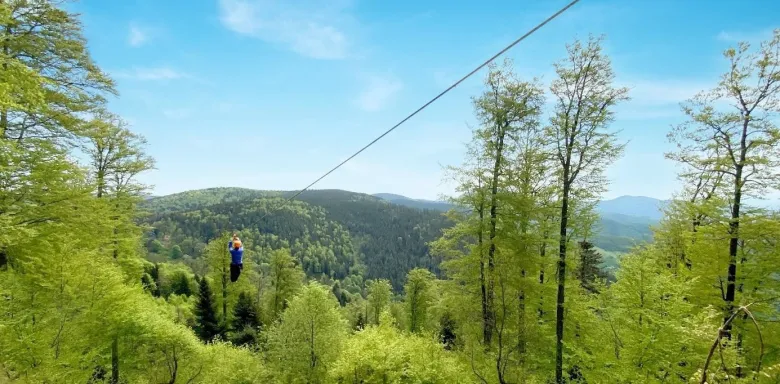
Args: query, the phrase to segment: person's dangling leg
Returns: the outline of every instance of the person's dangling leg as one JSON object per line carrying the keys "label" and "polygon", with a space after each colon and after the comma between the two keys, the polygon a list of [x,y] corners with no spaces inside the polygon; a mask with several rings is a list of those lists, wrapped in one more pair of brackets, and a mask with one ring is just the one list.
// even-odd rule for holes
{"label": "person's dangling leg", "polygon": [[239,263],[241,264],[238,264],[238,269],[236,275],[236,281],[239,278],[243,269],[243,263]]}
{"label": "person's dangling leg", "polygon": [[236,282],[240,273],[239,266],[231,263],[230,268],[230,278],[231,282]]}

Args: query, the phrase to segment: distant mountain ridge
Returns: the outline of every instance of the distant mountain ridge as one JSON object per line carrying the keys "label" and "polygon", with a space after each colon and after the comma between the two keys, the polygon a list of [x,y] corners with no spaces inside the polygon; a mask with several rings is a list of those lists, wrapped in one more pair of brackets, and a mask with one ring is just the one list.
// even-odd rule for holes
{"label": "distant mountain ridge", "polygon": [[448,202],[420,199],[414,199],[401,195],[389,193],[377,193],[372,195],[372,196],[397,204],[420,209],[428,209],[442,211],[447,211],[454,206]]}
{"label": "distant mountain ridge", "polygon": [[[669,205],[669,200],[661,200],[644,196],[631,196],[625,195],[613,199],[603,200],[598,203],[596,209],[599,214],[622,221],[627,220],[631,220],[643,222],[648,220],[657,221],[662,218],[662,209]],[[387,193],[375,193],[373,196],[398,204],[405,205],[412,207],[445,211],[449,210],[453,205],[446,202],[440,201],[421,199],[416,199],[397,194]]]}
{"label": "distant mountain ridge", "polygon": [[[658,223],[662,216],[662,210],[670,202],[643,196],[621,196],[617,198],[600,201],[597,205],[596,210],[600,216],[600,220],[597,226],[597,234],[593,240],[594,244],[598,247],[605,250],[619,253],[628,251],[636,244],[653,240],[651,226]],[[377,193],[372,195],[391,203],[416,208],[443,211],[449,210],[453,205],[445,202],[421,199],[413,199],[402,195],[387,193]]]}
{"label": "distant mountain ridge", "polygon": [[670,202],[669,200],[661,200],[649,197],[641,196],[621,196],[616,198],[602,201],[598,203],[597,210],[601,215],[609,214],[613,214],[648,218],[654,221],[660,220],[663,215],[662,210],[667,207]]}

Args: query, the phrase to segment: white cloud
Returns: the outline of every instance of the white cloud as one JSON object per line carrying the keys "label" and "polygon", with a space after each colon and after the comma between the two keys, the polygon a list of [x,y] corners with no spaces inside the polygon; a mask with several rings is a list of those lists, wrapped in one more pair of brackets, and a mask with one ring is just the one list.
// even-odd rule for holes
{"label": "white cloud", "polygon": [[618,82],[620,86],[624,86],[629,88],[629,95],[631,99],[630,104],[640,104],[646,106],[653,106],[673,104],[677,104],[688,99],[694,97],[697,93],[710,89],[716,83],[712,82],[681,80],[659,79],[656,80],[645,79],[638,79]]}
{"label": "white cloud", "polygon": [[756,44],[763,40],[771,38],[773,34],[773,28],[768,28],[757,31],[722,31],[716,36],[717,40],[733,43],[746,41],[752,44]]}
{"label": "white cloud", "polygon": [[293,3],[286,0],[219,0],[220,19],[223,25],[234,32],[256,38],[271,43],[285,45],[288,49],[305,56],[317,59],[342,59],[347,57],[350,45],[342,25],[348,22],[349,17],[344,11],[343,3],[340,7],[336,2],[311,0]]}
{"label": "white cloud", "polygon": [[192,110],[189,108],[176,108],[174,109],[169,109],[163,110],[163,115],[171,119],[184,119],[192,115]]}
{"label": "white cloud", "polygon": [[135,68],[130,71],[119,71],[114,73],[115,76],[122,78],[131,78],[139,80],[147,80],[151,81],[164,80],[172,80],[176,79],[189,78],[190,76],[186,74],[168,67],[157,67],[153,68]]}
{"label": "white cloud", "polygon": [[400,81],[393,78],[389,78],[377,76],[370,76],[367,81],[367,85],[363,92],[358,97],[356,101],[357,105],[363,110],[372,112],[381,110],[394,99],[395,95],[403,89],[403,85]]}
{"label": "white cloud", "polygon": [[149,32],[136,25],[131,25],[128,37],[128,43],[134,47],[138,47],[142,45],[149,40],[150,37]]}

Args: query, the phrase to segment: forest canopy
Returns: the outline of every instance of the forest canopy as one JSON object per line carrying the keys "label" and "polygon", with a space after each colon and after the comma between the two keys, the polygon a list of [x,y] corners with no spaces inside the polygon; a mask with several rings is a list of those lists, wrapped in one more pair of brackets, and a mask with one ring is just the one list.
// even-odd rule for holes
{"label": "forest canopy", "polygon": [[[138,177],[156,166],[146,151],[147,141],[108,106],[117,85],[91,58],[78,16],[50,1],[0,1],[3,76],[0,103],[0,383],[454,383],[635,383],[642,382],[775,383],[780,381],[779,277],[780,213],[749,205],[746,199],[778,190],[780,159],[780,29],[758,47],[743,43],[724,52],[721,80],[683,105],[678,124],[668,134],[676,150],[665,155],[682,166],[680,192],[669,205],[650,242],[635,247],[620,258],[616,274],[608,277],[601,265],[604,256],[594,244],[595,206],[607,183],[604,173],[624,148],[612,128],[615,107],[630,97],[630,91],[615,84],[611,59],[602,49],[605,36],[573,41],[562,49],[551,85],[517,75],[510,60],[490,65],[482,92],[472,98],[476,125],[464,163],[448,167],[448,175],[459,187],[447,215],[383,202],[369,196],[329,191],[310,192],[283,206],[284,193],[223,189],[189,192],[175,199],[146,199],[150,189]],[[244,268],[238,281],[230,282],[228,242],[234,230],[244,240]]]}

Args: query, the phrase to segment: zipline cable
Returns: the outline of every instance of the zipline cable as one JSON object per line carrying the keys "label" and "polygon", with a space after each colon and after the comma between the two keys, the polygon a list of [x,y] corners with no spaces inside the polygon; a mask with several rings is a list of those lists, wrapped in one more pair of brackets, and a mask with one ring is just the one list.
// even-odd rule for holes
{"label": "zipline cable", "polygon": [[[431,104],[490,63],[539,29],[576,4],[580,0],[573,0],[568,4],[539,24],[522,36],[514,41],[446,89],[389,129],[369,143],[310,184],[286,200],[275,209],[279,209],[288,203],[352,159],[377,142],[411,118],[426,108]],[[272,210],[270,210],[260,217],[260,221],[267,216]]]}

